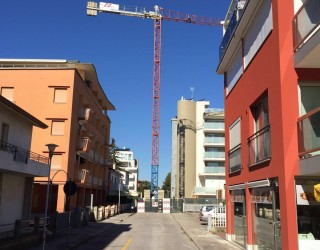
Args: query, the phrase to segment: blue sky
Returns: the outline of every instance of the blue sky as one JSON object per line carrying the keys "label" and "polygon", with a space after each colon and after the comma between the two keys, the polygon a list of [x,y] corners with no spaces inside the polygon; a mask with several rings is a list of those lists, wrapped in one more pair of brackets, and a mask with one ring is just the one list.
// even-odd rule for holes
{"label": "blue sky", "polygon": [[[95,65],[100,83],[111,102],[116,106],[116,111],[108,112],[112,121],[111,130],[111,137],[115,138],[117,146],[131,148],[135,156],[140,162],[139,180],[150,180],[151,174],[151,158],[152,92],[153,56],[153,20],[101,13],[96,17],[90,17],[86,15],[86,0],[16,0],[14,1],[1,1],[0,58],[60,59],[77,60]],[[190,86],[194,88],[193,93],[195,100],[202,99],[209,100],[212,107],[223,108],[223,76],[217,75],[215,71],[218,63],[218,50],[222,37],[222,28],[164,21],[162,25],[161,104],[159,187],[171,168],[171,118],[176,117],[177,101],[182,97],[191,98]],[[146,7],[147,10],[153,10],[154,5],[169,9],[186,13],[223,19],[230,4],[230,0],[173,0],[169,1],[159,0],[115,0],[110,2],[122,5]]]}

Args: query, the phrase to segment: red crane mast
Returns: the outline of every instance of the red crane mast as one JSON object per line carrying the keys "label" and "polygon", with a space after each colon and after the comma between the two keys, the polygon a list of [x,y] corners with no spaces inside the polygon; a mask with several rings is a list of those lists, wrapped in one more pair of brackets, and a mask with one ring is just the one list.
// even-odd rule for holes
{"label": "red crane mast", "polygon": [[92,16],[96,16],[98,12],[100,12],[145,18],[152,19],[154,20],[154,54],[153,77],[153,83],[152,122],[152,149],[151,172],[151,195],[158,199],[158,178],[160,134],[160,87],[161,57],[162,20],[181,22],[195,24],[214,26],[222,26],[221,21],[222,20],[209,17],[197,16],[171,10],[167,10],[158,6],[154,6],[154,11],[148,11],[144,8],[138,7],[121,6],[117,4],[102,2],[99,3],[99,7],[97,2],[87,2],[87,15]]}

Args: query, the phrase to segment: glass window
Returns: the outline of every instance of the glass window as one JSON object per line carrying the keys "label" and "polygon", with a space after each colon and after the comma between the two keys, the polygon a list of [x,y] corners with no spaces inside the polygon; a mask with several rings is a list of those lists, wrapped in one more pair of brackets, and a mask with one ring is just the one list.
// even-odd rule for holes
{"label": "glass window", "polygon": [[300,179],[296,179],[296,189],[297,211],[297,223],[298,231],[299,249],[320,249],[320,178],[308,179],[307,178],[303,179],[298,178]]}
{"label": "glass window", "polygon": [[320,97],[319,99],[320,93],[320,86],[300,86],[301,105],[301,109],[300,112],[301,116],[320,106]]}
{"label": "glass window", "polygon": [[54,135],[64,135],[64,131],[65,123],[64,121],[52,121],[52,129],[51,134]]}
{"label": "glass window", "polygon": [[54,93],[54,102],[57,103],[66,103],[67,101],[67,90],[65,87],[64,89],[60,88],[55,88]]}
{"label": "glass window", "polygon": [[52,158],[51,164],[51,168],[54,170],[55,169],[61,169],[62,165],[62,156],[63,155],[59,154],[60,155],[54,154]]}
{"label": "glass window", "polygon": [[1,95],[12,102],[14,101],[13,98],[14,88],[12,87],[2,87],[1,90]]}
{"label": "glass window", "polygon": [[255,105],[252,108],[252,112],[255,123],[255,132],[259,131],[266,126],[269,125],[268,105],[268,98],[269,97],[265,96]]}

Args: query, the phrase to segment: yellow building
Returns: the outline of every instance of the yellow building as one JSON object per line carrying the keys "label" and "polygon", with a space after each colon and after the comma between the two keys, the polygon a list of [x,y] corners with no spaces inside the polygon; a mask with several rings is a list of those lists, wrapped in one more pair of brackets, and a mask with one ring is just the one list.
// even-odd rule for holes
{"label": "yellow building", "polygon": [[[31,151],[38,152],[44,155],[48,155],[46,144],[53,143],[58,145],[52,158],[51,171],[51,178],[52,182],[49,199],[50,211],[65,211],[65,195],[63,189],[66,180],[70,179],[78,185],[77,194],[71,197],[71,208],[77,205],[84,206],[102,204],[105,199],[107,184],[107,174],[109,162],[110,121],[107,112],[116,109],[108,99],[99,82],[94,65],[89,63],[81,63],[77,61],[57,60],[28,60],[16,59],[10,60],[0,60],[0,81],[1,95],[12,101],[44,122],[49,128],[44,130],[34,127]],[[32,206],[32,213],[44,212],[47,178],[35,178]]]}

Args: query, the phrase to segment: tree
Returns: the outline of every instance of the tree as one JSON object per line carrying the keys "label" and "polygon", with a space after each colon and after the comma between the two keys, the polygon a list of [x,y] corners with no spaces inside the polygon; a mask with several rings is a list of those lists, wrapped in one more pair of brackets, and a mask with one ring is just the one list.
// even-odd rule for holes
{"label": "tree", "polygon": [[161,188],[162,189],[163,189],[165,193],[165,197],[168,197],[170,193],[171,187],[171,172],[169,172],[166,177],[164,181],[163,180],[163,184]]}
{"label": "tree", "polygon": [[115,140],[116,139],[112,138],[112,142],[110,146],[109,151],[110,158],[112,162],[112,165],[114,162],[115,166],[115,169],[119,171],[125,171],[125,163],[120,160],[119,160],[118,147],[117,148]]}
{"label": "tree", "polygon": [[145,180],[144,180],[140,182],[140,185],[137,189],[138,192],[143,194],[145,189],[149,189],[149,191],[151,187],[151,183],[149,181]]}

